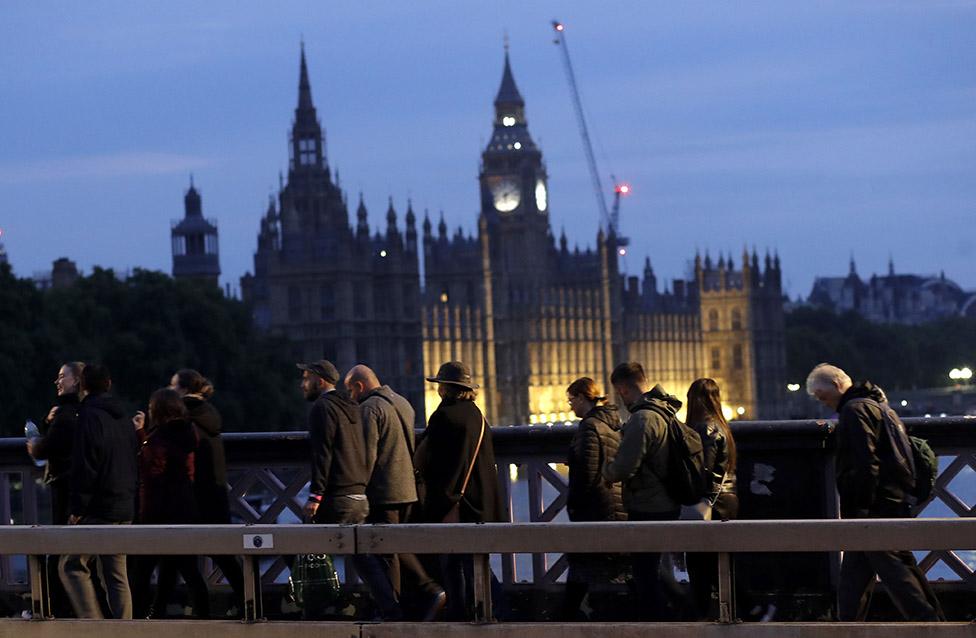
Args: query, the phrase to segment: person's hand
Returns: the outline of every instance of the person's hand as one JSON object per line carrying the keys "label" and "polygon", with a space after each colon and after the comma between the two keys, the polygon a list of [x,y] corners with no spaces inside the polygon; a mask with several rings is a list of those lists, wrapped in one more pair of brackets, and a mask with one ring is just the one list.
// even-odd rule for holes
{"label": "person's hand", "polygon": [[33,450],[34,446],[34,442],[33,439],[27,439],[26,442],[27,453],[31,456],[33,457],[34,453]]}
{"label": "person's hand", "polygon": [[143,429],[145,424],[145,413],[141,411],[137,411],[135,415],[132,420],[134,426],[137,431]]}
{"label": "person's hand", "polygon": [[81,517],[76,515],[71,514],[73,515],[69,515],[68,522],[69,525],[77,525],[81,521]]}
{"label": "person's hand", "polygon": [[318,501],[312,500],[308,500],[303,509],[303,514],[305,518],[306,522],[311,523],[314,519],[320,504]]}
{"label": "person's hand", "polygon": [[44,420],[49,423],[53,421],[60,406],[53,406]]}

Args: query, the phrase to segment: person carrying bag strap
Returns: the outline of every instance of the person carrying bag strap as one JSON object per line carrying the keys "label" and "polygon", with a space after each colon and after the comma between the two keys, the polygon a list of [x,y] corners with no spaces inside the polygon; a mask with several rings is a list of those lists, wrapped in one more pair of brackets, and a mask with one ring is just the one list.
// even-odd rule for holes
{"label": "person carrying bag strap", "polygon": [[482,415],[482,425],[473,457],[469,465],[462,485],[456,501],[449,511],[445,514],[442,522],[447,523],[460,523],[460,508],[468,485],[479,455],[487,424],[486,418]]}

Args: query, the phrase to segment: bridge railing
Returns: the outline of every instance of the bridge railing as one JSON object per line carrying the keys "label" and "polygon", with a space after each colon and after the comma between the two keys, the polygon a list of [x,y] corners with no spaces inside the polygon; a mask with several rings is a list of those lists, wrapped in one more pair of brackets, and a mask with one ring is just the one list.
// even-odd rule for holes
{"label": "bridge railing", "polygon": [[[802,421],[732,422],[739,452],[738,473],[742,519],[794,518],[812,519],[837,518],[838,511],[833,482],[833,422],[808,420]],[[262,525],[299,522],[309,479],[307,435],[303,432],[225,434],[231,509],[236,522]],[[511,521],[541,523],[566,520],[565,505],[568,487],[564,463],[575,426],[537,425],[493,428],[500,489]],[[911,432],[929,439],[940,458],[940,471],[934,498],[920,514],[924,517],[973,517],[976,499],[976,418],[905,419]],[[49,523],[49,494],[40,481],[41,472],[26,455],[23,439],[0,439],[0,525]],[[564,575],[567,559],[559,552],[503,552],[494,559],[505,585],[529,583],[537,587],[553,587]],[[920,565],[934,579],[957,582],[962,586],[976,586],[973,555],[947,548],[920,553]],[[4,553],[0,558],[0,589],[24,591],[29,587],[25,557]],[[818,557],[811,555],[805,571],[827,592],[836,581],[838,556],[836,552]],[[283,582],[288,567],[280,557],[262,563],[262,582],[266,585]],[[223,584],[219,570],[210,566],[208,576],[212,585]],[[779,584],[759,582],[756,587],[776,588]],[[758,556],[756,573],[766,572]]]}
{"label": "bridge railing", "polygon": [[677,551],[718,553],[718,570],[720,622],[729,623],[735,621],[730,555],[742,552],[834,552],[842,550],[878,551],[882,550],[923,549],[938,551],[976,548],[976,519],[866,519],[834,520],[623,522],[619,523],[362,525],[356,526],[299,525],[137,526],[11,526],[0,528],[0,554],[30,554],[32,608],[36,618],[47,618],[46,577],[39,554],[184,554],[188,546],[201,553],[243,555],[245,579],[245,620],[262,619],[261,579],[256,570],[261,555],[318,553],[341,554],[382,554],[406,552],[421,554],[472,554],[474,558],[474,597],[476,621],[492,621],[489,555],[496,553],[628,553]]}

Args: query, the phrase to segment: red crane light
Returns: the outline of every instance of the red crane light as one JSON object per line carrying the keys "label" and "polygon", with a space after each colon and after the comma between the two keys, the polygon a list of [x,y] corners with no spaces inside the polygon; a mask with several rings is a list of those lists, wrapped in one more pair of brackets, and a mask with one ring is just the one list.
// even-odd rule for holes
{"label": "red crane light", "polygon": [[564,31],[564,25],[561,23],[555,23],[554,26],[555,30],[560,32]]}
{"label": "red crane light", "polygon": [[625,183],[615,185],[615,192],[616,192],[622,195],[629,195],[631,191],[630,185]]}

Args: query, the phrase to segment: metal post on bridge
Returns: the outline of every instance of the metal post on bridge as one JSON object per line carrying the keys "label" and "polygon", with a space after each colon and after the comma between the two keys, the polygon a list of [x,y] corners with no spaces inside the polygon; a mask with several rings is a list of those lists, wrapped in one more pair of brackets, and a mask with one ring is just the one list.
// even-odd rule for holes
{"label": "metal post on bridge", "polygon": [[244,622],[253,623],[264,620],[261,581],[261,576],[259,560],[260,555],[243,555],[244,594]]}
{"label": "metal post on bridge", "polygon": [[719,613],[719,623],[728,624],[736,622],[736,613],[734,599],[733,582],[731,570],[731,553],[724,552],[717,554],[718,560],[718,591]]}
{"label": "metal post on bridge", "polygon": [[29,577],[31,586],[31,606],[32,620],[45,620],[52,617],[50,599],[50,586],[46,565],[47,557],[43,555],[28,555],[28,562]]}
{"label": "metal post on bridge", "polygon": [[492,609],[491,581],[492,575],[488,554],[473,554],[474,568],[474,586],[475,622],[488,623],[494,620]]}

